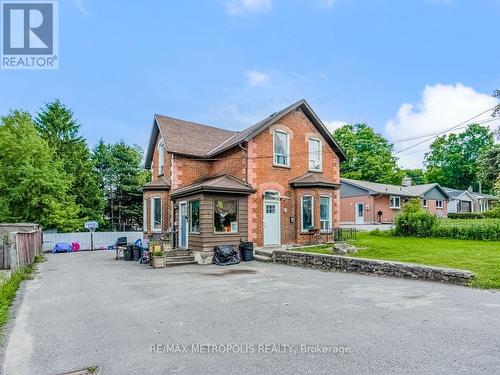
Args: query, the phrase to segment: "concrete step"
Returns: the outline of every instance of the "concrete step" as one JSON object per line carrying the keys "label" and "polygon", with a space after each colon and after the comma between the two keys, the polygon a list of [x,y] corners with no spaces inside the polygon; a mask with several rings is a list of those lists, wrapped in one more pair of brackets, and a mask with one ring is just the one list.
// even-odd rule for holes
{"label": "concrete step", "polygon": [[273,259],[269,256],[262,255],[258,254],[256,254],[255,253],[254,258],[256,261],[265,262],[271,262],[272,260]]}
{"label": "concrete step", "polygon": [[272,250],[266,249],[255,249],[255,254],[267,257],[272,257]]}
{"label": "concrete step", "polygon": [[186,261],[167,261],[166,263],[166,267],[178,266],[190,264],[197,264],[197,262],[193,259],[194,260]]}
{"label": "concrete step", "polygon": [[192,252],[187,250],[174,250],[170,251],[166,251],[165,254],[167,257],[178,256],[192,256]]}
{"label": "concrete step", "polygon": [[166,256],[166,261],[168,262],[185,261],[192,261],[194,260],[194,256],[185,255],[183,256]]}

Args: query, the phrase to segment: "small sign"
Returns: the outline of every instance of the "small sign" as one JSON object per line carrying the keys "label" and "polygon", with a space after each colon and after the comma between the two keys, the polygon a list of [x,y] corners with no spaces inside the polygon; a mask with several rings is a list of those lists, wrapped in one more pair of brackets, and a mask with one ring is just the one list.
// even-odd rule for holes
{"label": "small sign", "polygon": [[98,222],[96,221],[86,221],[84,225],[85,229],[92,230],[96,230],[94,229],[98,228]]}

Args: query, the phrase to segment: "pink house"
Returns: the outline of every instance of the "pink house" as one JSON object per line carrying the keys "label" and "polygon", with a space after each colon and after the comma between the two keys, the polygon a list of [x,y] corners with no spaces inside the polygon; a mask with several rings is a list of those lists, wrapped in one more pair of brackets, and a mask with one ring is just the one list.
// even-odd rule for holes
{"label": "pink house", "polygon": [[344,224],[362,224],[385,223],[393,223],[395,218],[399,213],[404,202],[412,198],[417,198],[421,200],[422,207],[427,209],[438,217],[446,217],[449,197],[445,190],[437,183],[418,185],[412,185],[411,178],[404,178],[401,186],[395,185],[375,183],[367,181],[356,180],[341,178],[340,197],[340,222]]}

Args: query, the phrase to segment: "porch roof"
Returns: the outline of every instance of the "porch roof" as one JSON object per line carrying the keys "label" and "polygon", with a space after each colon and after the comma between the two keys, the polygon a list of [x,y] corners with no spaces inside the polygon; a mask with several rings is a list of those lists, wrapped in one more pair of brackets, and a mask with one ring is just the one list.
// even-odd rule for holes
{"label": "porch roof", "polygon": [[220,176],[200,181],[191,185],[174,190],[171,194],[171,198],[177,198],[203,192],[223,193],[242,194],[250,194],[255,192],[256,190],[242,180],[230,175],[226,174]]}
{"label": "porch roof", "polygon": [[146,183],[143,187],[143,191],[150,190],[166,190],[170,189],[170,182],[164,178],[162,177],[158,179],[157,180]]}
{"label": "porch roof", "polygon": [[341,185],[331,181],[325,179],[323,175],[319,173],[311,172],[293,179],[289,181],[290,186],[295,187],[324,187],[328,188],[339,189]]}

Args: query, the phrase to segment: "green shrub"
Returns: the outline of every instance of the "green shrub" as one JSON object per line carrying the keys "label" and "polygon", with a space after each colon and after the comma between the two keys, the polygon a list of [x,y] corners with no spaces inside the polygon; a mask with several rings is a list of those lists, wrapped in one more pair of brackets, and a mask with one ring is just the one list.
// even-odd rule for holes
{"label": "green shrub", "polygon": [[437,218],[427,210],[423,209],[418,199],[412,199],[405,204],[402,209],[400,214],[396,218],[393,233],[396,236],[431,237],[433,229],[437,223]]}
{"label": "green shrub", "polygon": [[496,205],[495,207],[483,213],[485,218],[489,218],[500,219],[500,205]]}
{"label": "green shrub", "polygon": [[480,212],[466,212],[462,213],[448,213],[448,215],[447,215],[449,219],[481,219],[485,217],[485,214],[484,214]]}
{"label": "green shrub", "polygon": [[434,227],[432,231],[432,237],[439,237],[455,239],[481,240],[490,241],[500,241],[500,220],[490,219],[485,220],[481,220],[464,222],[454,222],[451,220],[448,221],[444,220]]}

